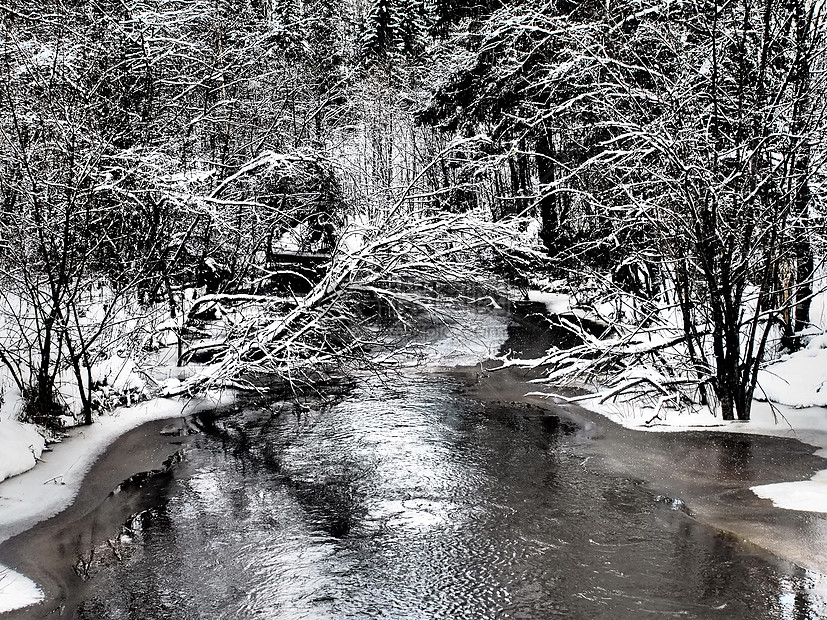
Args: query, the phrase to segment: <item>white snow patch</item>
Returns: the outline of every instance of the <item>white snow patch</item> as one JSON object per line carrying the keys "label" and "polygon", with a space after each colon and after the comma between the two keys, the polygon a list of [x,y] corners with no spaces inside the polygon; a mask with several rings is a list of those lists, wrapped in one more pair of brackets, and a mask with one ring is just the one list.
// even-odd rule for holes
{"label": "white snow patch", "polygon": [[306,224],[300,222],[300,224],[284,232],[279,239],[277,245],[283,252],[300,252],[304,247],[303,240],[308,237],[308,228]]}
{"label": "white snow patch", "polygon": [[613,304],[609,302],[598,303],[593,309],[578,307],[576,300],[566,293],[559,293],[536,290],[527,290],[528,301],[545,304],[548,314],[555,315],[561,315],[598,323],[605,322],[606,317],[614,316],[617,310]]}
{"label": "white snow patch", "polygon": [[467,317],[454,325],[447,325],[437,329],[430,335],[433,339],[427,346],[427,353],[425,361],[430,366],[443,367],[472,366],[495,357],[508,337],[508,319],[488,312],[482,312],[471,317]]}
{"label": "white snow patch", "polygon": [[563,293],[544,292],[537,290],[529,290],[527,295],[529,301],[545,304],[548,312],[555,315],[572,313],[571,299],[570,295]]}
{"label": "white snow patch", "polygon": [[0,565],[0,613],[6,612],[25,607],[35,604],[43,600],[44,596],[42,592],[33,581],[18,573]]}
{"label": "white snow patch", "polygon": [[370,224],[367,215],[359,213],[350,219],[341,235],[339,243],[339,248],[345,253],[350,256],[354,256],[364,249],[366,236],[373,228]]}
{"label": "white snow patch", "polygon": [[759,497],[772,500],[774,506],[792,510],[827,512],[827,470],[822,470],[814,475],[809,481],[779,483],[752,487],[752,491]]}
{"label": "white snow patch", "polygon": [[106,384],[114,389],[121,391],[126,390],[134,390],[141,391],[145,386],[145,381],[140,375],[135,364],[130,358],[126,358],[115,355],[93,365],[91,371],[92,381],[102,384]]}
{"label": "white snow patch", "polygon": [[169,175],[163,179],[167,184],[171,184],[185,186],[191,184],[205,182],[215,175],[215,169],[206,169],[204,170],[197,170],[187,171]]}
{"label": "white snow patch", "polygon": [[797,408],[818,406],[827,407],[827,347],[827,337],[822,335],[812,339],[806,348],[793,354],[785,356],[782,360],[760,371],[758,381],[758,394],[774,402]]}
{"label": "white snow patch", "polygon": [[22,423],[14,420],[2,419],[0,423],[0,468],[0,482],[6,479],[24,472],[35,466],[37,458],[41,457],[45,444],[44,438],[38,433],[34,425]]}

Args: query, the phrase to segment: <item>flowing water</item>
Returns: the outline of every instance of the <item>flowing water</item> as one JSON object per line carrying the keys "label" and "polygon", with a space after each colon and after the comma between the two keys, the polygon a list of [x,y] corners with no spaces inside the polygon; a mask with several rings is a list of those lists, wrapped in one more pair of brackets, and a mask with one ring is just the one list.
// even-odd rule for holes
{"label": "flowing water", "polygon": [[193,442],[165,482],[160,503],[135,519],[114,548],[120,558],[99,569],[77,614],[81,618],[187,619],[192,618],[630,618],[816,618],[825,613],[823,600],[812,590],[812,577],[790,565],[760,554],[697,522],[635,481],[593,470],[587,454],[591,438],[566,417],[515,404],[484,404],[467,398],[450,378],[412,373],[386,384],[376,381],[327,411],[302,414],[244,411],[219,420]]}

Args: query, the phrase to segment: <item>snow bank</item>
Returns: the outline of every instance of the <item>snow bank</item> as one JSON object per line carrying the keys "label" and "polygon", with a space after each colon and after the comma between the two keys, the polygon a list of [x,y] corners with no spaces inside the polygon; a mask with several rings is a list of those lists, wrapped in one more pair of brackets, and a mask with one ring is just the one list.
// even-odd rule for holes
{"label": "snow bank", "polygon": [[827,335],[822,335],[813,339],[805,349],[784,357],[778,362],[761,371],[758,380],[758,395],[773,402],[796,408],[811,407],[827,407]]}
{"label": "snow bank", "polygon": [[619,313],[619,309],[609,302],[604,302],[596,304],[593,309],[586,309],[578,306],[576,301],[570,294],[541,291],[537,290],[527,290],[527,301],[544,304],[548,313],[552,315],[558,315],[566,317],[573,317],[580,320],[593,322],[598,324],[605,323],[608,317],[612,317]]}
{"label": "snow bank", "polygon": [[0,613],[7,612],[34,604],[42,600],[44,596],[42,592],[33,581],[16,572],[10,570],[0,565]]}
{"label": "snow bank", "polygon": [[22,397],[6,368],[2,367],[0,371],[0,482],[8,478],[22,473],[34,467],[45,447],[45,440],[37,431],[35,425],[22,423],[17,420],[22,406]]}
{"label": "snow bank", "polygon": [[[68,438],[52,447],[52,451],[43,454],[42,462],[24,473],[7,479],[0,484],[0,543],[5,540],[60,512],[68,507],[78,492],[82,481],[91,466],[113,441],[126,432],[147,422],[193,414],[200,410],[212,408],[230,401],[234,396],[233,392],[212,393],[205,398],[186,401],[159,399],[143,402],[131,408],[118,409],[111,415],[102,416],[91,426],[70,429]],[[42,594],[34,583],[0,564],[0,612],[33,604],[42,599]]]}
{"label": "snow bank", "polygon": [[38,433],[34,425],[21,423],[14,420],[2,419],[0,423],[0,468],[0,482],[8,478],[23,473],[36,465],[36,459],[40,458],[45,446],[44,438]]}
{"label": "snow bank", "polygon": [[101,384],[105,384],[119,391],[132,390],[139,391],[145,389],[145,381],[140,375],[135,364],[130,358],[126,358],[114,355],[93,365],[91,371],[92,377],[92,381]]}

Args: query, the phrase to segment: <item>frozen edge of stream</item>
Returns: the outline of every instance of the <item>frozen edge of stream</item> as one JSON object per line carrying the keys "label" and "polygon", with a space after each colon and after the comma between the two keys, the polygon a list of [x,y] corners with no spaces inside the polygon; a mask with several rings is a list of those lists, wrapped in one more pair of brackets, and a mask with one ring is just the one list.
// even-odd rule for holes
{"label": "frozen edge of stream", "polygon": [[[623,403],[601,404],[598,398],[578,402],[578,404],[627,428],[649,432],[701,431],[710,430],[722,432],[764,435],[796,439],[819,449],[817,455],[827,458],[827,333],[809,337],[804,349],[783,356],[759,372],[757,393],[762,399],[753,401],[750,423],[723,421],[705,406],[692,412],[647,408]],[[790,510],[827,513],[827,467],[806,481],[786,482],[756,486],[750,489],[760,498],[771,500],[775,507]],[[545,305],[549,314],[571,313],[574,305],[569,294],[532,290],[527,294],[530,300]],[[811,319],[818,331],[827,332],[827,290],[821,290],[811,302]],[[660,415],[657,424],[645,424],[656,414]],[[533,396],[548,397],[543,391],[537,391]]]}
{"label": "frozen edge of stream", "polygon": [[[726,422],[715,416],[708,410],[691,413],[669,412],[659,424],[647,425],[642,422],[648,418],[638,410],[633,410],[623,405],[609,405],[587,400],[578,404],[632,430],[647,432],[713,431],[738,434],[759,435],[796,439],[802,443],[818,448],[814,455],[827,458],[827,410],[822,407],[796,408],[754,400],[751,418],[749,422]],[[814,474],[810,480],[776,483],[749,487],[759,498],[771,500],[775,507],[790,510],[827,513],[827,468]]]}
{"label": "frozen edge of stream", "polygon": [[[143,402],[133,407],[119,409],[110,415],[101,416],[91,427],[77,427],[69,430],[69,437],[52,447],[35,467],[19,475],[4,480],[0,485],[0,543],[63,511],[73,502],[87,473],[94,463],[116,439],[125,433],[148,422],[182,417],[231,403],[235,397],[232,391],[211,392],[200,399],[180,400],[159,398]],[[0,564],[0,614],[39,603],[44,597],[43,592],[31,579]]]}

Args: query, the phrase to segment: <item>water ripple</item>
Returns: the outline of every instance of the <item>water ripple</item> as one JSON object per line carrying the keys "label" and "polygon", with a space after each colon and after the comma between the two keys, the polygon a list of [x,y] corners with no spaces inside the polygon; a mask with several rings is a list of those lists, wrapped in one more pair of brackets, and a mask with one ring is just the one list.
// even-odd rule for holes
{"label": "water ripple", "polygon": [[393,618],[617,618],[817,618],[822,602],[808,588],[806,576],[792,567],[771,564],[673,510],[631,481],[599,475],[581,466],[583,446],[572,439],[570,424],[550,424],[541,416],[506,404],[486,406],[460,397],[449,381],[434,377],[408,377],[391,389],[377,383],[328,412],[260,421],[251,415],[226,423],[246,430],[204,437],[176,470],[171,494],[155,520],[131,543],[136,550],[95,578],[95,595],[79,610],[79,618],[264,618],[268,619]]}

